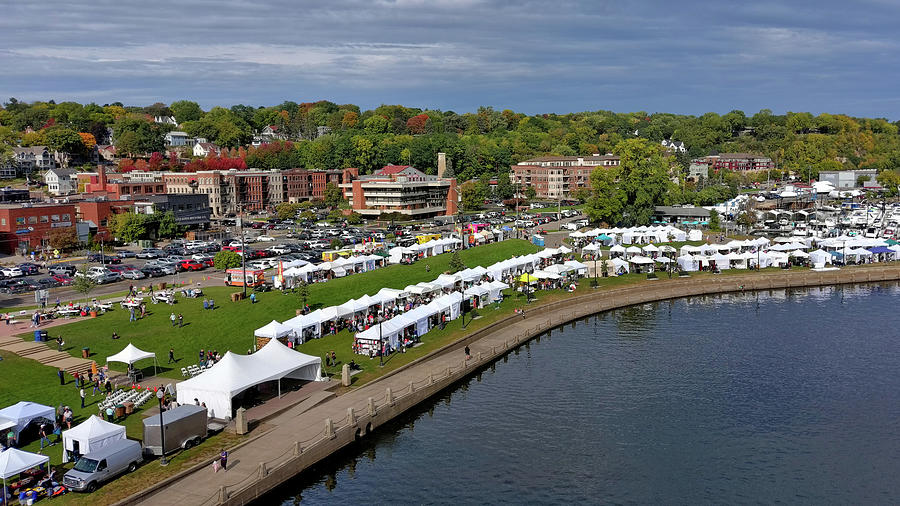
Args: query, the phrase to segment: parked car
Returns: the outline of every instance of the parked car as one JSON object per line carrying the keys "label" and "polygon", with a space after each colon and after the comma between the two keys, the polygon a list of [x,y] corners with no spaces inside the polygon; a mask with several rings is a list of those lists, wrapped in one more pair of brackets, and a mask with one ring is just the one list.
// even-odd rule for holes
{"label": "parked car", "polygon": [[271,236],[265,235],[261,235],[257,237],[256,236],[256,240],[260,242],[272,242],[276,241],[276,238]]}
{"label": "parked car", "polygon": [[129,279],[133,280],[142,279],[148,276],[140,270],[136,269],[128,269],[121,273],[121,277],[124,279]]}
{"label": "parked car", "polygon": [[146,248],[143,249],[135,255],[137,258],[154,259],[167,255],[164,251],[156,248]]}
{"label": "parked car", "polygon": [[24,275],[23,271],[17,267],[3,267],[0,271],[6,278],[20,277]]}
{"label": "parked car", "polygon": [[70,277],[74,275],[77,269],[74,265],[68,264],[57,264],[49,267],[48,270],[50,274],[55,275],[64,275]]}
{"label": "parked car", "polygon": [[47,289],[56,287],[61,285],[58,281],[52,277],[48,277],[44,278],[41,278],[34,281],[34,283],[38,289]]}
{"label": "parked car", "polygon": [[79,491],[94,492],[99,485],[114,478],[122,473],[135,471],[143,459],[141,444],[136,441],[128,439],[121,439],[109,443],[95,450],[81,456],[73,468],[64,475],[63,483],[68,489]]}
{"label": "parked car", "polygon": [[67,275],[63,274],[53,274],[51,277],[56,280],[59,286],[66,286],[71,285],[72,281],[73,281],[71,277]]}
{"label": "parked car", "polygon": [[88,256],[88,262],[96,262],[106,264],[117,264],[121,263],[121,259],[119,257],[102,254],[97,253],[93,253]]}
{"label": "parked car", "polygon": [[186,404],[163,412],[162,421],[165,426],[165,448],[160,439],[159,415],[153,415],[143,419],[143,445],[145,454],[158,455],[168,454],[178,449],[186,449],[200,443],[208,434],[207,408],[191,404]]}
{"label": "parked car", "polygon": [[28,279],[21,279],[17,280],[11,280],[4,286],[0,290],[6,293],[13,294],[23,293],[35,290],[35,289],[39,288]]}
{"label": "parked car", "polygon": [[24,275],[34,275],[39,273],[40,269],[38,265],[29,262],[25,262],[18,265],[19,269],[23,272]]}
{"label": "parked car", "polygon": [[134,258],[136,257],[136,253],[132,251],[128,250],[117,250],[115,255],[122,259],[127,258]]}
{"label": "parked car", "polygon": [[180,264],[180,266],[183,270],[198,271],[204,269],[205,267],[200,261],[192,259],[183,260]]}
{"label": "parked car", "polygon": [[139,270],[148,277],[159,277],[164,276],[167,274],[161,267],[153,265],[146,265]]}

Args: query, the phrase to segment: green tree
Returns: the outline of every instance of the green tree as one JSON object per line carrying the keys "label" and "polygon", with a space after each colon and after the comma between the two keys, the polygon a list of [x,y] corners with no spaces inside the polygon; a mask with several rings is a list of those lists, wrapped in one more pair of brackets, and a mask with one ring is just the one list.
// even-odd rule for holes
{"label": "green tree", "polygon": [[535,188],[532,186],[528,186],[525,190],[525,197],[530,200],[532,200],[536,197],[537,193]]}
{"label": "green tree", "polygon": [[363,219],[361,214],[357,212],[351,212],[351,214],[346,217],[347,223],[353,225],[358,225],[362,223]]}
{"label": "green tree", "polygon": [[332,238],[330,242],[330,248],[333,250],[341,249],[343,247],[343,243],[340,239],[336,238]]}
{"label": "green tree", "polygon": [[51,247],[63,251],[73,249],[80,244],[79,243],[74,227],[69,227],[65,228],[60,228],[52,229],[49,234],[49,242]]}
{"label": "green tree", "polygon": [[195,121],[201,119],[204,113],[200,107],[196,102],[185,100],[180,100],[173,103],[169,106],[176,120],[179,124],[190,121]]}
{"label": "green tree", "polygon": [[305,307],[309,298],[310,293],[309,291],[309,287],[307,282],[301,280],[299,284],[296,287],[296,292],[301,301],[302,305]]}
{"label": "green tree", "polygon": [[516,192],[511,182],[509,172],[503,171],[498,177],[497,181],[496,192],[498,198],[505,200],[512,198]]}
{"label": "green tree", "polygon": [[459,193],[461,202],[461,206],[464,211],[472,211],[480,209],[483,204],[483,200],[477,187],[476,184],[471,181],[467,181],[459,187]]}
{"label": "green tree", "polygon": [[710,214],[708,222],[709,229],[713,231],[720,231],[720,222],[718,213],[714,210],[710,210]]}
{"label": "green tree", "polygon": [[344,201],[343,196],[341,190],[338,186],[330,182],[326,184],[324,194],[324,201],[327,206],[334,208],[338,208]]}
{"label": "green tree", "polygon": [[215,268],[223,271],[228,269],[241,267],[242,263],[241,255],[233,251],[223,250],[217,253],[214,257],[214,264]]}
{"label": "green tree", "polygon": [[463,261],[460,256],[458,251],[454,251],[450,259],[449,265],[449,269],[450,273],[455,273],[463,270],[467,268],[466,264]]}
{"label": "green tree", "polygon": [[337,223],[342,221],[346,218],[341,210],[335,209],[330,212],[327,216],[327,220],[333,223]]}
{"label": "green tree", "polygon": [[158,237],[173,238],[179,235],[180,231],[180,227],[177,223],[174,214],[170,211],[162,215],[159,221],[158,228]]}
{"label": "green tree", "polygon": [[74,278],[71,287],[83,296],[87,296],[96,286],[96,282],[87,275],[87,265],[83,265],[82,267]]}
{"label": "green tree", "polygon": [[278,218],[282,220],[286,220],[293,219],[300,208],[299,204],[295,203],[284,202],[276,205],[275,209]]}
{"label": "green tree", "polygon": [[882,170],[876,177],[877,182],[884,188],[888,195],[886,196],[893,197],[898,195],[898,187],[900,187],[900,173],[896,170]]}
{"label": "green tree", "polygon": [[668,177],[668,163],[659,146],[641,138],[634,138],[619,142],[614,151],[620,156],[620,166],[596,168],[591,175],[593,194],[586,208],[586,213],[591,220],[610,224],[645,225],[650,223],[656,205],[663,203],[670,184]]}
{"label": "green tree", "polygon": [[115,215],[109,218],[109,228],[111,233],[117,238],[125,242],[134,242],[148,237],[149,230],[147,225],[149,221],[147,215],[142,215],[132,212],[128,212]]}
{"label": "green tree", "polygon": [[85,151],[84,143],[78,133],[70,129],[62,127],[52,127],[45,130],[45,135],[48,149],[55,151],[63,152],[71,154],[79,154]]}
{"label": "green tree", "polygon": [[750,211],[744,211],[737,217],[736,223],[748,230],[754,226],[757,221],[756,217],[754,213]]}

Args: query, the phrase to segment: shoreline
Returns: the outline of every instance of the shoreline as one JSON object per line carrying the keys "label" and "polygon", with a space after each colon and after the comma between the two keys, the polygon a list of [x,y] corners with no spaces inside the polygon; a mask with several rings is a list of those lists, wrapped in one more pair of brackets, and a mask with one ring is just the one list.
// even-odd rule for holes
{"label": "shoreline", "polygon": [[[427,399],[475,373],[516,348],[547,330],[596,313],[644,303],[687,297],[735,292],[888,281],[900,281],[900,265],[857,267],[825,272],[801,271],[741,274],[699,279],[685,278],[640,282],[628,286],[593,292],[534,306],[523,319],[518,313],[510,315],[473,332],[373,381],[301,413],[286,412],[270,420],[277,427],[239,446],[233,454],[247,463],[242,467],[230,469],[226,481],[218,475],[208,480],[196,473],[209,473],[209,462],[204,462],[141,492],[115,503],[165,504],[177,500],[191,504],[245,504],[263,496],[279,485]],[[457,352],[467,345],[472,349],[472,359],[467,361]]]}

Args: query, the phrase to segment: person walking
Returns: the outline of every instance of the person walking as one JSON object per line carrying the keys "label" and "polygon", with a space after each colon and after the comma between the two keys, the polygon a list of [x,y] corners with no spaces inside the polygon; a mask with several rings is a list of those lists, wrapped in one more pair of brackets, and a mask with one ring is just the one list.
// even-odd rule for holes
{"label": "person walking", "polygon": [[223,471],[227,471],[227,464],[228,454],[227,450],[223,449],[222,450],[220,454],[220,464]]}
{"label": "person walking", "polygon": [[170,314],[170,320],[174,328],[176,325],[176,320],[177,318],[175,313],[174,312]]}
{"label": "person walking", "polygon": [[131,322],[136,321],[135,310],[133,306],[129,308],[130,316],[129,322]]}
{"label": "person walking", "polygon": [[62,386],[65,385],[65,377],[64,373],[62,369],[59,369],[58,372],[58,376],[60,381],[60,385]]}
{"label": "person walking", "polygon": [[5,316],[6,325],[8,326],[10,323],[11,319],[11,315],[10,313],[6,313]]}
{"label": "person walking", "polygon": [[471,358],[470,353],[470,349],[467,344],[464,349],[466,357],[466,360],[468,360]]}
{"label": "person walking", "polygon": [[178,316],[178,326],[179,328],[183,327],[183,315],[179,313]]}
{"label": "person walking", "polygon": [[77,370],[74,374],[75,384],[76,387],[80,387],[80,373],[78,373]]}
{"label": "person walking", "polygon": [[142,320],[146,315],[146,304],[142,302],[140,305],[141,314],[140,317]]}
{"label": "person walking", "polygon": [[332,366],[336,366],[336,356],[335,351],[332,350],[330,353],[330,357]]}
{"label": "person walking", "polygon": [[80,390],[81,408],[84,408],[85,406],[85,393],[84,388],[81,388]]}
{"label": "person walking", "polygon": [[102,393],[101,380],[98,378],[94,381],[92,391],[92,396],[96,395],[98,393]]}
{"label": "person walking", "polygon": [[40,447],[41,451],[45,448],[45,442],[47,446],[51,446],[52,444],[48,436],[49,431],[46,423],[41,423],[39,430],[40,442]]}
{"label": "person walking", "polygon": [[61,352],[64,343],[62,338],[61,335],[56,338],[57,347],[59,352]]}
{"label": "person walking", "polygon": [[171,363],[176,362],[174,356],[174,349],[172,348],[171,347],[168,353],[168,362],[166,363]]}

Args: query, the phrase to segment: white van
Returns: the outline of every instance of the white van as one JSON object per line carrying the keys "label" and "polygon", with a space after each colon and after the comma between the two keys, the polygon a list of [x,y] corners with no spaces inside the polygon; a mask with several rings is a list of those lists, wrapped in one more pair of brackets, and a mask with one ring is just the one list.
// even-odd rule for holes
{"label": "white van", "polygon": [[123,439],[111,443],[99,449],[83,455],[76,463],[73,469],[67,472],[63,478],[63,485],[72,490],[79,491],[94,492],[99,485],[114,478],[120,474],[127,472],[133,472],[143,460],[141,445],[135,440]]}

